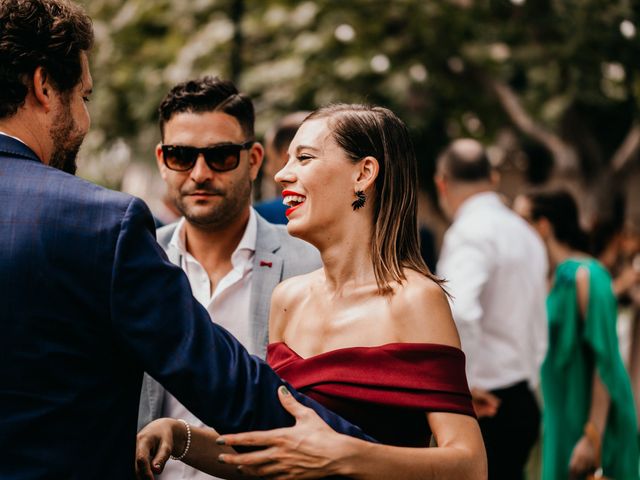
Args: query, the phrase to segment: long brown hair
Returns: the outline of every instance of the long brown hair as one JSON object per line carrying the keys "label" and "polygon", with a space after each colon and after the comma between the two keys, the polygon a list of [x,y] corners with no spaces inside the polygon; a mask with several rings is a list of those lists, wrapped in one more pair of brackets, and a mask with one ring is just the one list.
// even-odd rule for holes
{"label": "long brown hair", "polygon": [[442,286],[443,281],[431,273],[420,253],[417,222],[417,163],[413,146],[406,126],[394,113],[384,107],[355,104],[333,104],[321,108],[310,114],[306,120],[327,118],[329,128],[334,139],[352,161],[356,163],[368,156],[376,158],[379,164],[379,172],[375,182],[373,198],[367,199],[374,204],[374,228],[371,241],[374,272],[380,293],[389,294],[393,292],[391,282],[402,283],[406,278],[403,269],[408,268],[423,274]]}

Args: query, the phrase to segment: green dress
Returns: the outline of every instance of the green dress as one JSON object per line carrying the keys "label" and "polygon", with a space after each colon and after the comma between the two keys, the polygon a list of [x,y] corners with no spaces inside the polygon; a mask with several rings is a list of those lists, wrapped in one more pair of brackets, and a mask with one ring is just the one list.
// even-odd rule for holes
{"label": "green dress", "polygon": [[[638,480],[638,444],[636,436],[636,418],[630,382],[619,352],[616,328],[617,306],[615,297],[612,291],[610,276],[603,266],[593,259],[570,259],[557,266],[554,284],[547,300],[549,320],[549,349],[542,367],[541,377],[544,401],[543,422],[543,453],[542,460],[543,480],[564,480],[568,478],[569,463],[574,446],[583,434],[583,430],[589,414],[594,366],[610,395],[610,404],[602,450],[602,463],[605,476],[619,480]],[[577,301],[576,274],[579,267],[588,268],[590,281],[587,318],[582,321]]]}

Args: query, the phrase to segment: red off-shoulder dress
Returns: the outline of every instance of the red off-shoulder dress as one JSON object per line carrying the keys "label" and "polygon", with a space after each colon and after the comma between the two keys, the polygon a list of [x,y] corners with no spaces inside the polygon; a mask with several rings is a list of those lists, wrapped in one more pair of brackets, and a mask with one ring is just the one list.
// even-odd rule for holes
{"label": "red off-shoulder dress", "polygon": [[298,390],[362,428],[368,434],[385,444],[400,446],[417,447],[427,447],[431,433],[426,418],[425,412],[449,412],[475,416],[465,373],[465,357],[461,350],[446,345],[409,343],[393,343],[372,347],[355,347],[338,349],[307,358],[302,358],[282,341],[268,345],[267,361],[280,376]]}

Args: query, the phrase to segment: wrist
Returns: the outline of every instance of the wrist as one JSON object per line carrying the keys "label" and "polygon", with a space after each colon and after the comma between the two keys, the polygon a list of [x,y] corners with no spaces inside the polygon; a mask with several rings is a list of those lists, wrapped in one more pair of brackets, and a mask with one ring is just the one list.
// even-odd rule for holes
{"label": "wrist", "polygon": [[181,419],[172,419],[171,429],[172,431],[173,445],[171,453],[171,458],[181,460],[187,453],[191,443],[191,435],[189,423]]}
{"label": "wrist", "polygon": [[374,444],[369,442],[364,441],[345,435],[340,435],[340,439],[337,446],[337,450],[340,454],[336,461],[336,475],[357,479],[363,474],[362,461],[370,461],[374,453],[370,451]]}
{"label": "wrist", "polygon": [[595,425],[595,424],[589,421],[585,424],[584,429],[584,436],[591,445],[594,451],[597,460],[599,463],[601,444],[601,434]]}

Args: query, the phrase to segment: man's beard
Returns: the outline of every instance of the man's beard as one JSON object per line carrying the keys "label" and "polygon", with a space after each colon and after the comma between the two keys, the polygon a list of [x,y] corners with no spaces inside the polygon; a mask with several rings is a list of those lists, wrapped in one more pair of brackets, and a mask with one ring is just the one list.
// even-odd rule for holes
{"label": "man's beard", "polygon": [[[195,186],[187,191],[180,192],[175,202],[176,207],[180,212],[189,222],[207,230],[221,230],[226,228],[238,217],[249,202],[251,197],[251,182],[248,178],[245,183],[242,181],[224,191],[222,191],[212,186],[209,181],[203,183]],[[185,194],[197,190],[219,195],[219,202],[211,206],[205,211],[200,207],[194,208],[183,201]]]}
{"label": "man's beard", "polygon": [[84,138],[84,134],[80,133],[72,115],[69,100],[63,98],[62,107],[54,118],[53,125],[50,135],[53,145],[53,149],[49,164],[50,166],[74,175],[77,169],[77,165],[76,161],[78,153]]}

